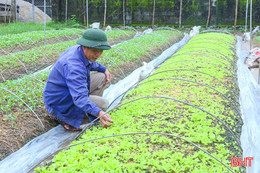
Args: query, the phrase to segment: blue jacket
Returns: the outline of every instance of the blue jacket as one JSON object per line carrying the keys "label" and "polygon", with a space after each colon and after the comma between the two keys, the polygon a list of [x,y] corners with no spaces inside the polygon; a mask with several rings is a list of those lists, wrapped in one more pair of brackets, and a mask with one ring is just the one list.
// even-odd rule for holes
{"label": "blue jacket", "polygon": [[90,85],[90,71],[106,72],[106,67],[102,65],[97,62],[89,62],[84,53],[80,45],[76,45],[71,47],[61,54],[50,73],[43,94],[44,98],[43,98],[45,106],[50,114],[53,112],[53,115],[57,117],[60,120],[77,128],[81,125],[83,118],[86,113],[91,121],[95,119],[95,117],[87,114],[97,115],[101,109],[91,102],[89,97]]}

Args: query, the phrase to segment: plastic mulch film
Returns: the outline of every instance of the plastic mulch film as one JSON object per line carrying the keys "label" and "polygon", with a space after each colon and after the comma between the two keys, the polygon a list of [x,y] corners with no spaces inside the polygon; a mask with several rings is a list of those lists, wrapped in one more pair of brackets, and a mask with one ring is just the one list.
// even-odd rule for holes
{"label": "plastic mulch film", "polygon": [[260,105],[260,87],[257,83],[252,74],[244,63],[243,48],[241,48],[242,37],[237,37],[238,42],[237,43],[237,55],[239,58],[237,63],[238,69],[237,74],[238,78],[238,82],[240,90],[240,102],[242,113],[242,118],[244,123],[242,129],[241,138],[241,142],[243,150],[243,161],[245,157],[253,157],[252,163],[251,167],[247,165],[247,172],[251,173],[256,173],[260,172]]}
{"label": "plastic mulch film", "polygon": [[[78,133],[70,132],[65,131],[61,125],[54,128],[40,136],[37,137],[28,143],[23,147],[0,162],[0,173],[4,172],[13,173],[23,173],[28,172],[33,169],[36,165],[45,160],[49,156],[70,143],[73,139],[74,140]],[[117,99],[116,101],[113,100],[121,94],[126,91],[140,79],[140,74],[145,77],[156,67],[163,62],[168,58],[174,53],[187,43],[190,38],[189,34],[185,36],[180,42],[176,43],[166,50],[158,57],[149,63],[144,66],[137,69],[125,79],[112,86],[105,90],[104,97],[108,99],[111,104],[113,101],[114,106],[110,105],[109,109],[111,109],[121,100]]]}

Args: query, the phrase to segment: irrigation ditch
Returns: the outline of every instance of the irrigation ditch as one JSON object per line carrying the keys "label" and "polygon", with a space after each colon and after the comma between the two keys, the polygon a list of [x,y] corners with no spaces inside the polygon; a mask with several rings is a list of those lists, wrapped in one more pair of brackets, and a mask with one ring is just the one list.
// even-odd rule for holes
{"label": "irrigation ditch", "polygon": [[[44,110],[44,107],[41,98],[41,92],[44,86],[44,82],[47,77],[49,72],[45,71],[40,73],[28,75],[23,77],[16,80],[9,80],[0,84],[2,92],[1,99],[2,104],[1,110],[4,115],[8,115],[12,113],[12,115],[16,115],[15,119],[11,119],[3,120],[3,122],[13,124],[16,126],[13,130],[18,132],[18,135],[23,136],[22,128],[18,130],[17,126],[20,126],[15,122],[19,122],[21,119],[26,118],[26,113],[30,117],[34,117],[36,118],[28,108],[29,107],[33,109],[39,116],[42,122],[46,125],[46,121],[53,121],[46,118],[48,116]],[[118,70],[123,71],[126,76],[133,68],[139,67],[143,64],[142,61],[149,61],[151,60],[164,49],[175,42],[180,38],[181,34],[175,31],[169,31],[169,30],[164,33],[160,30],[154,32],[150,34],[144,35],[144,39],[145,39],[149,42],[154,42],[153,45],[156,49],[152,49],[148,45],[148,49],[143,48],[147,45],[142,45],[138,50],[137,46],[128,48],[131,49],[135,48],[135,51],[132,52],[124,48],[125,44],[129,44],[129,42],[133,40],[135,41],[131,44],[135,43],[142,42],[142,36],[139,37],[114,46],[114,49],[117,45],[119,48],[115,50],[122,50],[118,53],[114,55],[127,54],[121,57],[124,58],[134,58],[124,63],[132,64],[132,66],[123,64],[119,64],[119,60],[112,58],[110,59],[115,62],[110,64],[108,63],[106,64],[113,73],[113,70]],[[36,119],[31,119],[35,124],[28,124],[27,128],[36,127],[38,134],[42,132],[42,127],[40,122]],[[23,148],[25,148],[29,146],[32,147],[34,141],[40,142],[39,138],[34,140],[26,144]],[[29,154],[27,159],[23,154],[23,163],[27,160],[33,156]],[[113,79],[113,83],[123,78],[124,76],[120,78]],[[62,132],[60,131],[53,132],[60,135],[60,133],[64,134],[64,129]],[[20,100],[24,100],[25,103],[28,103],[28,107],[26,109],[26,105]],[[135,56],[144,57],[139,59],[134,59]],[[39,154],[33,158],[41,157],[40,150]],[[46,136],[42,139],[46,140],[46,138],[51,138],[50,136]],[[13,158],[13,154],[6,158],[5,160],[9,158]],[[4,159],[0,164],[3,168]],[[20,164],[19,168],[23,167],[23,164]],[[46,129],[50,129],[50,126],[47,126]],[[143,49],[146,53],[141,53]],[[10,144],[13,144],[14,142],[9,141]],[[20,116],[19,113],[23,115],[23,117]],[[10,95],[11,91],[14,94]],[[9,166],[8,171],[11,171]],[[54,141],[58,139],[51,139]],[[23,169],[16,169],[20,171]],[[63,137],[67,139],[67,136]],[[6,144],[5,147],[9,147]],[[30,92],[33,90],[33,93]],[[149,35],[153,35],[153,37]],[[11,112],[15,111],[15,113]]]}

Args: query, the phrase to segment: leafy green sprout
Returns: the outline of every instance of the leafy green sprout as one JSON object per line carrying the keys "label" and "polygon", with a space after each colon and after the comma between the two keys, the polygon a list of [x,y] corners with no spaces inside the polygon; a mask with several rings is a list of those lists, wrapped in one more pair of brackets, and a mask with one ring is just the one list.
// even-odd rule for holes
{"label": "leafy green sprout", "polygon": [[[49,171],[54,172],[69,167],[73,170],[95,171],[108,171],[121,172],[121,168],[125,170],[138,172],[147,171],[154,172],[158,171],[171,172],[186,172],[192,170],[196,172],[203,170],[203,172],[215,172],[224,171],[215,161],[209,160],[202,153],[192,149],[188,146],[178,142],[169,144],[176,150],[171,151],[167,145],[169,141],[154,138],[150,139],[146,138],[141,138],[137,139],[132,137],[130,138],[122,138],[118,140],[102,140],[96,143],[80,146],[75,149],[72,148],[57,155],[53,161],[52,165],[42,168],[36,168],[40,172]],[[234,151],[232,148],[233,144],[227,141],[228,138],[224,135],[227,131],[215,122],[207,115],[203,115],[195,109],[191,109],[181,104],[175,104],[162,100],[150,100],[135,102],[121,107],[110,114],[112,118],[118,119],[110,129],[99,129],[95,128],[91,131],[86,132],[79,141],[75,141],[75,143],[85,140],[107,135],[135,131],[159,131],[179,134],[180,136],[184,136],[188,139],[204,147],[228,165],[230,162],[230,153]],[[136,88],[125,97],[123,103],[141,96],[145,94],[163,94],[173,96],[180,99],[187,99],[199,105],[203,105],[224,120],[227,116],[222,114],[226,108],[223,99],[216,97],[214,92],[210,92],[205,88],[198,88],[193,85],[184,85],[180,82],[171,83],[167,82],[154,82],[154,84]],[[220,71],[215,67],[206,68],[206,64],[201,64],[203,66],[202,70],[211,70],[213,75],[217,75],[217,77],[226,81],[230,80],[229,78],[225,79],[227,75],[226,71]],[[76,162],[63,160],[69,156],[72,161],[75,156],[77,162],[75,168],[68,166]],[[135,141],[138,145],[132,151],[130,143]],[[110,168],[106,166],[111,160],[115,165]],[[159,144],[163,144],[165,150],[159,151]],[[185,67],[189,66],[194,69],[194,63],[187,63]],[[200,80],[208,80],[205,76],[200,76]],[[183,68],[182,64],[178,64],[178,68]],[[87,167],[84,160],[92,167]],[[198,62],[195,67],[201,67]],[[229,121],[234,120],[230,117]],[[229,116],[233,116],[236,114],[231,114]],[[233,154],[236,156],[239,152]],[[203,98],[198,101],[199,97]],[[209,38],[212,35],[208,34]],[[235,168],[232,170],[239,170]]]}
{"label": "leafy green sprout", "polygon": [[[7,81],[4,83],[0,84],[0,87],[3,87],[17,94],[17,96],[23,100],[26,103],[34,110],[38,108],[43,108],[44,106],[42,100],[42,93],[44,85],[44,80],[45,82],[49,74],[49,70],[45,72],[41,72],[36,74],[37,75],[32,75],[21,78],[17,80],[12,80]],[[13,108],[16,107],[16,110],[20,112],[29,112],[31,111],[27,108],[29,107],[24,107],[24,104],[14,96],[9,94],[4,91],[0,94],[1,95],[0,100],[1,106],[0,108],[4,115],[7,114],[7,115],[13,112]],[[51,51],[53,47],[57,49],[65,47],[64,45],[60,46],[62,44],[57,44],[55,45],[46,45],[43,50],[48,50],[49,54]],[[35,58],[35,55],[37,55],[37,52],[35,48],[30,56]],[[23,59],[24,62],[26,58],[25,54],[21,52],[21,56]],[[166,34],[161,31],[160,30],[160,34],[165,36],[164,37],[166,38]],[[140,39],[142,38],[139,38],[139,42],[141,42],[146,38]],[[29,62],[27,63],[32,63],[31,61],[32,59],[28,57]],[[4,61],[8,61],[7,57],[3,58]],[[115,33],[120,33],[118,29]],[[33,59],[34,63],[36,62],[36,59]],[[111,72],[115,69],[111,68]],[[126,41],[125,43],[121,43],[124,44],[128,44]],[[119,34],[121,38],[122,35],[123,34]],[[134,42],[142,45],[136,41]],[[125,59],[126,59],[130,57],[125,57]],[[47,54],[48,57],[50,55],[48,54]],[[170,33],[172,32],[168,32],[166,33]],[[22,74],[18,76],[20,77]],[[75,43],[70,42],[73,44]]]}

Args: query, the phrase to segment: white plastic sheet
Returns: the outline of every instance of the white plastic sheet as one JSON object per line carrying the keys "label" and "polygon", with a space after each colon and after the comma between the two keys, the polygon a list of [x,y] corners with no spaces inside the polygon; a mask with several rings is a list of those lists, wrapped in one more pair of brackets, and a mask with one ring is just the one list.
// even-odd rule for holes
{"label": "white plastic sheet", "polygon": [[148,29],[144,31],[143,30],[143,34],[149,34],[153,32],[154,31],[150,28],[151,29]]}
{"label": "white plastic sheet", "polygon": [[105,30],[106,31],[112,31],[112,27],[108,25]]}
{"label": "white plastic sheet", "polygon": [[200,31],[201,26],[194,26],[190,32],[190,37],[191,37],[195,36],[199,34],[199,29]]}
{"label": "white plastic sheet", "polygon": [[238,81],[240,92],[240,102],[242,113],[242,118],[244,123],[242,128],[241,139],[241,143],[243,150],[243,157],[253,157],[252,163],[252,167],[247,167],[247,173],[260,173],[260,105],[260,87],[257,83],[252,74],[244,63],[244,55],[245,55],[244,51],[247,53],[249,50],[242,50],[241,44],[242,38],[237,36],[238,43],[237,41],[237,55],[239,58],[237,63],[238,69],[237,73]]}
{"label": "white plastic sheet", "polygon": [[92,28],[96,28],[99,29],[100,27],[100,22],[95,22],[89,26]]}

